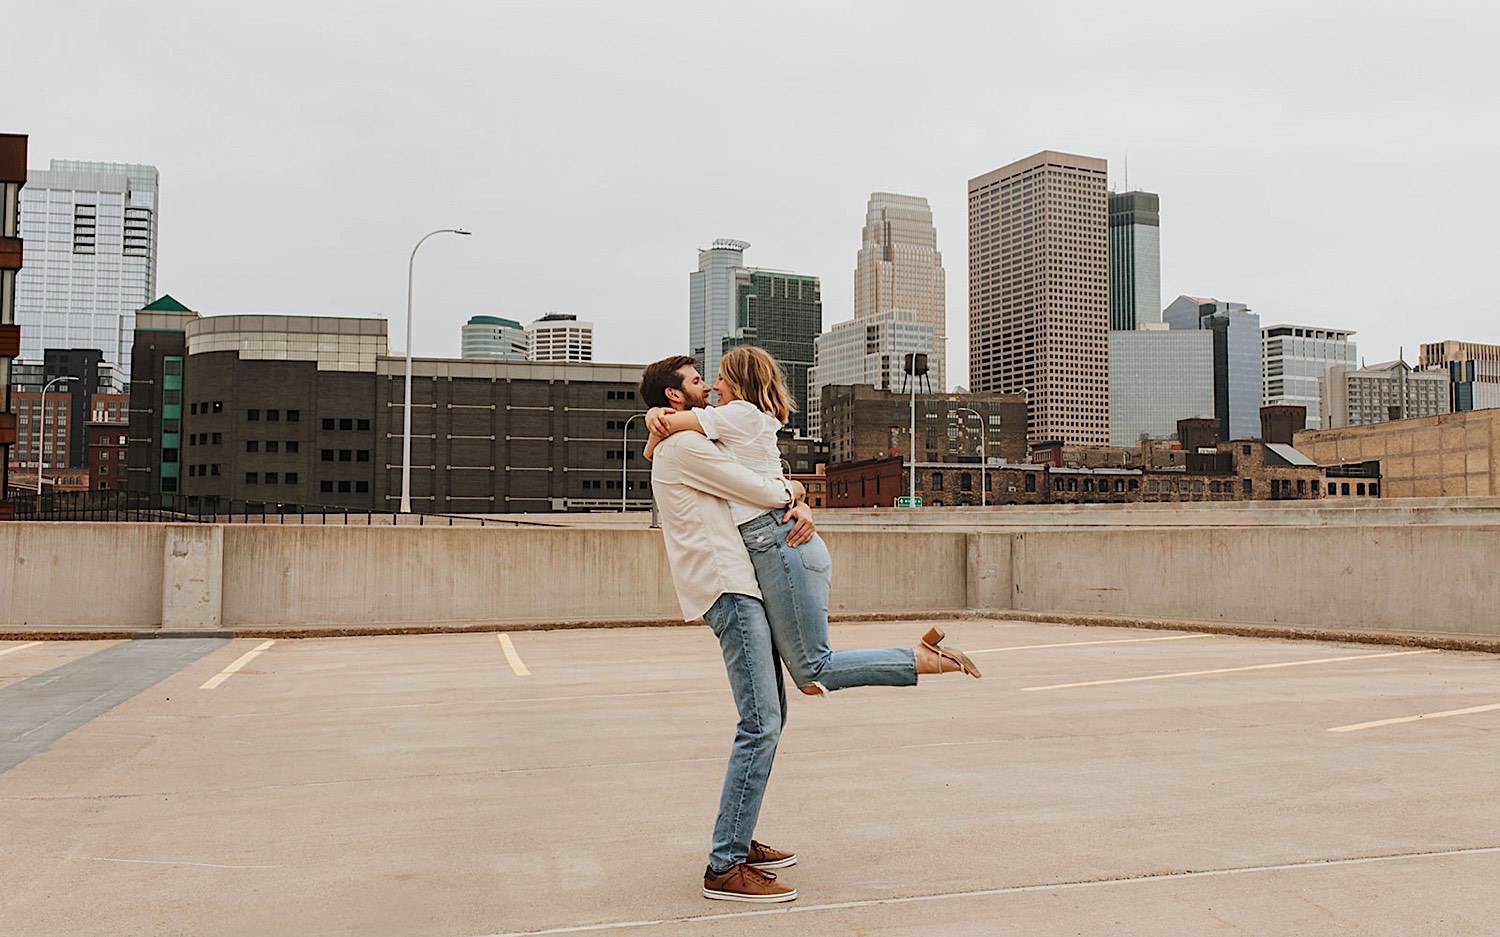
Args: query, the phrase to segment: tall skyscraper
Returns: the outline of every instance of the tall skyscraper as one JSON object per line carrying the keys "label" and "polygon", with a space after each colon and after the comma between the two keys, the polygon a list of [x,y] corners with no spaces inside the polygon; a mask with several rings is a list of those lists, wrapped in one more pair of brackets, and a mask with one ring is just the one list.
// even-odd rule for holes
{"label": "tall skyscraper", "polygon": [[1159,196],[1149,192],[1131,191],[1109,195],[1109,272],[1110,328],[1114,330],[1133,330],[1140,324],[1161,322]]}
{"label": "tall skyscraper", "polygon": [[818,277],[743,267],[736,272],[736,297],[739,310],[739,326],[722,344],[723,353],[738,345],[752,345],[764,349],[780,362],[797,409],[788,420],[787,427],[805,436],[808,428],[808,374],[813,364],[815,341],[822,328],[822,315],[820,282]]}
{"label": "tall skyscraper", "polygon": [[526,360],[528,356],[528,340],[526,329],[517,321],[497,316],[472,316],[461,329],[461,358],[468,359],[508,360]]}
{"label": "tall skyscraper", "polygon": [[969,247],[970,382],[975,392],[1028,393],[1031,439],[1102,445],[1109,440],[1109,257],[1107,163],[1102,159],[1044,151],[969,180]]}
{"label": "tall skyscraper", "polygon": [[53,160],[48,170],[30,170],[20,202],[20,231],[30,244],[26,266],[16,282],[16,318],[22,329],[21,358],[40,361],[45,348],[98,348],[127,383],[129,379],[135,313],[153,300],[156,283],[158,214],[158,170],[149,165]]}
{"label": "tall skyscraper", "polygon": [[711,383],[716,379],[720,357],[734,346],[751,345],[765,349],[780,362],[798,409],[786,425],[805,434],[809,404],[808,373],[814,362],[814,343],[823,326],[819,277],[743,266],[743,254],[749,243],[720,239],[711,249],[699,252],[700,270],[690,275],[690,346],[705,379]]}
{"label": "tall skyscraper", "polygon": [[1215,417],[1219,420],[1221,439],[1256,439],[1260,431],[1259,411],[1264,391],[1262,372],[1262,341],[1259,317],[1244,304],[1223,302],[1210,297],[1195,297],[1182,295],[1163,310],[1163,320],[1172,329],[1199,329],[1213,331]]}
{"label": "tall skyscraper", "polygon": [[859,321],[893,312],[910,314],[910,320],[930,326],[930,346],[919,350],[928,353],[932,384],[941,390],[947,385],[945,275],[930,207],[925,198],[878,192],[870,196],[854,280],[854,318]]}
{"label": "tall skyscraper", "polygon": [[593,361],[593,322],[579,321],[575,314],[551,313],[534,320],[526,329],[529,359],[535,361],[565,361],[588,362]]}
{"label": "tall skyscraper", "polygon": [[1329,367],[1335,365],[1354,368],[1358,362],[1356,346],[1350,339],[1354,331],[1306,325],[1279,324],[1262,327],[1263,404],[1267,405],[1286,404],[1306,407],[1306,428],[1322,428],[1320,382]]}
{"label": "tall skyscraper", "polygon": [[0,134],[0,520],[14,519],[14,508],[6,499],[10,483],[8,466],[12,460],[18,436],[18,419],[12,399],[12,363],[20,349],[20,330],[14,318],[17,276],[23,265],[23,245],[18,223],[20,197],[27,180],[26,164],[28,136],[21,134]]}
{"label": "tall skyscraper", "polygon": [[735,305],[735,271],[743,266],[744,252],[750,246],[748,242],[730,239],[716,239],[709,249],[698,251],[699,270],[690,274],[689,344],[690,352],[699,362],[700,371],[706,381],[711,383],[715,380],[724,339],[733,334],[737,321]]}

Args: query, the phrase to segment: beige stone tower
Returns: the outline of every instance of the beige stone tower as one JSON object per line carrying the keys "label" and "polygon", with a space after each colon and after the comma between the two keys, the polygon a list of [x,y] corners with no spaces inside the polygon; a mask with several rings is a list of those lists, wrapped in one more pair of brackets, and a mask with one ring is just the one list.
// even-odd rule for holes
{"label": "beige stone tower", "polygon": [[930,206],[925,198],[876,191],[870,196],[854,280],[854,319],[859,320],[880,317],[917,323],[931,328],[929,355],[934,389],[944,390],[949,379],[946,363],[946,324],[945,275]]}
{"label": "beige stone tower", "polygon": [[1109,272],[1107,165],[1104,159],[1044,151],[969,180],[969,245],[970,389],[976,392],[1027,393],[1031,440],[1061,440],[1073,444],[1107,445],[1109,441],[1109,376],[1108,372]]}

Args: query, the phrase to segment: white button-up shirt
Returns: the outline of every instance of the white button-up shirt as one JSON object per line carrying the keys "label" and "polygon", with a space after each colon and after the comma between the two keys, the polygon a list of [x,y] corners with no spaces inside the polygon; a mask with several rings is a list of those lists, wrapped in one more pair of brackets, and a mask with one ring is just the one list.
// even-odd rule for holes
{"label": "white button-up shirt", "polygon": [[750,557],[731,514],[730,501],[770,510],[791,505],[791,490],[783,479],[766,479],[748,470],[699,433],[684,430],[665,439],[655,448],[651,474],[652,488],[661,519],[665,548],[685,621],[701,617],[722,594],[733,593],[762,598]]}

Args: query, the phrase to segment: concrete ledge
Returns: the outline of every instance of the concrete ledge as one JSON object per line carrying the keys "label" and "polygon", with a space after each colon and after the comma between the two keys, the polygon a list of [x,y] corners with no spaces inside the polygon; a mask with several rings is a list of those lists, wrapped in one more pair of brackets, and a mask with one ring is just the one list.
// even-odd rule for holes
{"label": "concrete ledge", "polygon": [[1286,625],[1274,623],[1205,621],[1054,612],[1010,611],[1005,613],[985,614],[979,617],[999,619],[1103,627],[1118,627],[1208,633],[1252,637],[1356,643],[1492,653],[1500,653],[1500,636],[1481,636],[1450,633],[1392,632]]}

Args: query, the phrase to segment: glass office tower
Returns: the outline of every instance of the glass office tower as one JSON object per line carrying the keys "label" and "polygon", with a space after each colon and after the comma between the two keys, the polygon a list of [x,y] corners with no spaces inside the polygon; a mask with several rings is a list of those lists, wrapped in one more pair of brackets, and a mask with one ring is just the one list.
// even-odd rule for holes
{"label": "glass office tower", "polygon": [[16,283],[16,322],[22,326],[21,358],[39,362],[45,348],[96,348],[103,352],[105,361],[115,365],[122,380],[129,381],[135,313],[153,300],[156,287],[158,212],[158,170],[152,165],[52,160],[48,170],[30,170],[21,197],[20,229],[26,243],[26,263]]}

